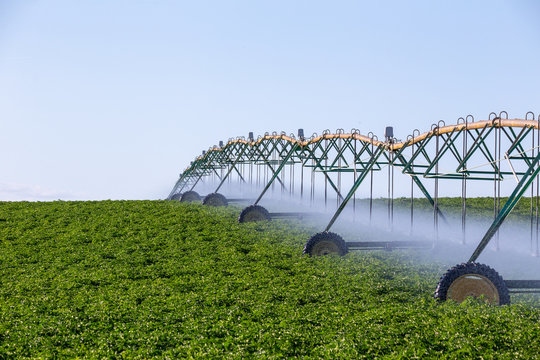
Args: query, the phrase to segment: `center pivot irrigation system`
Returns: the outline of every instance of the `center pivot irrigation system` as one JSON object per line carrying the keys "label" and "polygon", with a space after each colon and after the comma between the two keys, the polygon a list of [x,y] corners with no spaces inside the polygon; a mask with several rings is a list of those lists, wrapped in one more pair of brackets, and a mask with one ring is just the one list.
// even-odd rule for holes
{"label": "center pivot irrigation system", "polygon": [[[341,236],[329,231],[348,204],[355,212],[358,202],[355,194],[360,187],[369,195],[369,218],[373,213],[374,173],[386,173],[388,218],[392,223],[394,211],[394,174],[397,170],[410,178],[410,219],[412,228],[416,189],[428,200],[432,207],[434,228],[438,230],[440,221],[447,221],[438,204],[440,184],[454,183],[461,191],[461,228],[463,243],[466,238],[467,191],[471,181],[481,181],[493,189],[493,221],[467,262],[452,267],[441,277],[434,296],[441,300],[452,299],[459,302],[470,296],[483,297],[492,304],[509,304],[511,292],[540,292],[540,280],[504,280],[492,267],[475,262],[493,238],[498,246],[500,227],[529,188],[531,208],[530,214],[531,252],[539,256],[540,144],[540,117],[528,112],[523,119],[510,119],[505,111],[498,113],[490,113],[487,120],[477,121],[470,115],[459,119],[455,125],[446,125],[443,121],[433,124],[430,131],[423,133],[415,129],[404,142],[394,138],[392,127],[386,127],[384,142],[372,133],[362,134],[356,128],[347,133],[342,128],[333,133],[327,130],[321,135],[314,134],[308,139],[300,128],[297,136],[284,133],[268,133],[255,139],[250,131],[248,138],[238,137],[204,151],[182,173],[168,196],[168,200],[201,201],[201,196],[193,190],[199,185],[206,182],[214,184],[215,190],[203,198],[202,203],[211,206],[226,206],[229,202],[243,199],[228,199],[219,192],[225,183],[259,189],[259,196],[239,214],[238,222],[269,220],[274,217],[302,216],[302,213],[270,213],[258,204],[270,188],[280,187],[281,192],[302,199],[308,196],[313,201],[317,191],[324,189],[324,203],[335,197],[337,208],[323,231],[312,236],[305,245],[303,253],[312,256],[331,254],[345,255],[350,250],[432,247],[431,243],[420,241],[379,241],[345,242]],[[511,183],[511,190],[506,201],[501,202],[501,183],[504,179]]]}

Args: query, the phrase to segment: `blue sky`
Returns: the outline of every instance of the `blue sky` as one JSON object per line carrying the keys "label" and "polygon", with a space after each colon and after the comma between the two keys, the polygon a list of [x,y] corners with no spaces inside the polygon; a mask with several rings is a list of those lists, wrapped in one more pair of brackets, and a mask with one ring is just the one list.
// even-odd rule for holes
{"label": "blue sky", "polygon": [[0,0],[0,200],[109,199],[154,199],[166,197],[180,173],[200,151],[231,137],[269,131],[295,132],[302,127],[309,134],[327,129],[356,128],[382,135],[386,125],[393,125],[397,138],[405,138],[415,127],[423,131],[440,119],[453,124],[459,116],[470,114],[484,120],[491,111],[507,110],[511,117],[523,117],[528,110],[540,112],[540,3],[533,1],[166,1],[114,1]]}

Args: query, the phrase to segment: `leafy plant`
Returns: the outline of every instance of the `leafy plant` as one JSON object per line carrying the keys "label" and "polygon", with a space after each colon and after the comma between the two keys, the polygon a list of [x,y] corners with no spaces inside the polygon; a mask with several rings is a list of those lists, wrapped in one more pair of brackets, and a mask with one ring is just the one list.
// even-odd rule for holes
{"label": "leafy plant", "polygon": [[302,257],[302,246],[314,231],[297,224],[283,221],[237,224],[238,208],[220,208],[166,201],[104,201],[98,202],[0,203],[0,358],[242,358],[495,358],[536,358],[539,352],[540,312],[534,301],[494,308],[470,300],[460,305],[450,302],[439,304],[431,298],[437,279],[446,269],[446,265],[418,263],[406,252],[355,252],[343,257]]}

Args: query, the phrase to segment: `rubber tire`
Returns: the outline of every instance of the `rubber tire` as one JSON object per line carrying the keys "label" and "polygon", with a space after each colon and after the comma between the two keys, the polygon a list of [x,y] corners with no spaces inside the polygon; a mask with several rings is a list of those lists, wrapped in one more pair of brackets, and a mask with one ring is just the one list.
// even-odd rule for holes
{"label": "rubber tire", "polygon": [[331,242],[335,244],[338,250],[336,254],[340,256],[345,256],[348,252],[348,248],[347,244],[340,235],[330,232],[322,232],[314,235],[308,240],[304,247],[303,252],[304,255],[317,256],[317,254],[313,254],[317,244],[323,241],[327,242],[327,241]]}
{"label": "rubber tire", "polygon": [[497,291],[499,296],[499,304],[495,305],[503,305],[510,304],[510,297],[508,289],[502,277],[492,268],[484,264],[472,262],[467,262],[455,266],[448,270],[440,279],[434,295],[435,298],[440,301],[447,301],[447,293],[450,287],[455,280],[464,275],[471,274],[481,275],[489,280],[493,284]]}
{"label": "rubber tire", "polygon": [[228,206],[228,202],[226,198],[226,197],[219,193],[211,193],[206,196],[203,200],[203,205],[214,206],[218,207],[221,206]]}
{"label": "rubber tire", "polygon": [[181,193],[175,193],[177,194],[173,194],[170,199],[170,200],[175,201],[179,201],[182,195]]}
{"label": "rubber tire", "polygon": [[183,193],[181,197],[180,198],[180,202],[189,202],[200,201],[200,196],[197,192],[193,191],[190,191]]}
{"label": "rubber tire", "polygon": [[252,205],[243,209],[238,219],[238,223],[254,222],[263,221],[270,221],[271,219],[269,212],[263,207],[258,205]]}

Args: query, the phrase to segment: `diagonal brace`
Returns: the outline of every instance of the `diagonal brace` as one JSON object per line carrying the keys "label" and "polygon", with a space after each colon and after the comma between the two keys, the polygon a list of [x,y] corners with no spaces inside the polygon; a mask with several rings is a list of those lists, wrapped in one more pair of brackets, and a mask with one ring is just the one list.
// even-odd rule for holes
{"label": "diagonal brace", "polygon": [[540,152],[534,159],[526,172],[495,219],[490,227],[469,259],[469,263],[476,260],[485,248],[504,221],[517,204],[523,195],[540,171],[540,166],[537,166],[540,159]]}
{"label": "diagonal brace", "polygon": [[257,205],[258,203],[262,198],[273,182],[278,176],[278,175],[281,171],[287,162],[291,157],[299,146],[298,143],[294,143],[294,144],[291,149],[287,154],[282,160],[279,166],[276,170],[272,177],[259,196],[253,205]]}

